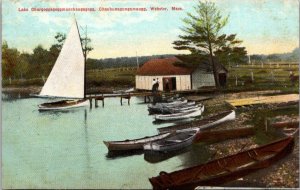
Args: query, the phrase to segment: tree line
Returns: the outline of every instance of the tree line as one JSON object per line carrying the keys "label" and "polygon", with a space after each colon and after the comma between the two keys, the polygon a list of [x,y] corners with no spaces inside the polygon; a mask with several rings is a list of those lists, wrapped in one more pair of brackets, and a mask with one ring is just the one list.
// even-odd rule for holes
{"label": "tree line", "polygon": [[[26,79],[46,77],[48,76],[61,50],[67,35],[58,32],[54,37],[56,42],[50,46],[49,50],[45,48],[39,44],[33,49],[33,53],[21,52],[16,48],[9,47],[8,43],[4,40],[2,43],[2,75],[4,79]],[[86,37],[81,38],[81,42],[83,47],[83,52],[85,59],[89,52],[94,49],[90,46],[91,39],[86,36]]]}

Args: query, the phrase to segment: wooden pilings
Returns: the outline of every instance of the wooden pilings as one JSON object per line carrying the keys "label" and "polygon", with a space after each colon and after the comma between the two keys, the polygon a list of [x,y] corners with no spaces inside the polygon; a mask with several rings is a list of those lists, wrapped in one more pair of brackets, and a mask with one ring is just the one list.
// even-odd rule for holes
{"label": "wooden pilings", "polygon": [[128,100],[128,105],[130,105],[130,101],[131,97],[130,92],[129,94],[123,95],[121,95],[120,99],[121,107],[123,104],[122,102],[123,98]]}
{"label": "wooden pilings", "polygon": [[147,99],[148,99],[148,103],[152,102],[151,101],[149,94],[148,97],[146,94],[144,97],[144,103],[147,103]]}
{"label": "wooden pilings", "polygon": [[98,100],[101,100],[102,102],[102,107],[104,107],[104,97],[102,93],[102,96],[98,97],[95,98],[95,107],[98,107]]}

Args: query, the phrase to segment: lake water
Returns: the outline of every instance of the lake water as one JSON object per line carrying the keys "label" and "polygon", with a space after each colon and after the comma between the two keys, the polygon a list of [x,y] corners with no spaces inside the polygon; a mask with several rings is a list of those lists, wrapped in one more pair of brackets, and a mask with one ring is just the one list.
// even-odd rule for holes
{"label": "lake water", "polygon": [[111,188],[115,189],[126,188],[131,189],[152,188],[147,178],[158,175],[161,170],[169,172],[204,162],[209,158],[209,154],[204,145],[194,145],[188,149],[176,155],[164,155],[154,162],[149,162],[142,153],[112,156],[108,155],[106,146],[101,142],[105,140],[120,140],[136,138],[157,134],[156,128],[171,125],[169,124],[154,125],[152,116],[148,116],[147,105],[142,103],[144,99],[132,98],[130,107],[125,100],[122,107],[119,98],[111,98],[105,99],[105,108],[79,108],[71,111],[61,112],[41,112],[37,111],[37,105],[45,102],[45,99],[33,98],[8,98],[5,94],[2,103],[2,178],[3,188],[21,188],[25,189],[32,188]]}
{"label": "lake water", "polygon": [[[152,188],[148,178],[158,175],[160,171],[170,172],[209,161],[212,155],[203,143],[195,144],[181,151],[168,154],[143,154],[143,152],[132,152],[121,155],[110,155],[102,140],[119,140],[139,138],[157,134],[156,128],[171,125],[170,123],[154,124],[152,116],[148,116],[147,105],[143,103],[143,98],[132,98],[130,107],[125,99],[121,107],[119,98],[111,98],[105,99],[105,107],[93,108],[86,107],[62,112],[52,111],[40,113],[37,109],[37,105],[45,102],[45,99],[33,98],[25,98],[17,94],[2,94],[2,178],[3,188],[25,189],[34,188],[62,189],[66,188],[73,189],[91,188],[96,189],[147,189]],[[299,115],[298,106],[287,109],[272,110],[268,109],[237,110],[237,114],[250,111],[253,118],[248,124],[256,126],[256,133],[253,139],[259,144],[265,144],[278,138],[278,134],[272,129],[268,129],[268,133],[265,132],[264,121],[266,117],[273,117],[277,115]]]}

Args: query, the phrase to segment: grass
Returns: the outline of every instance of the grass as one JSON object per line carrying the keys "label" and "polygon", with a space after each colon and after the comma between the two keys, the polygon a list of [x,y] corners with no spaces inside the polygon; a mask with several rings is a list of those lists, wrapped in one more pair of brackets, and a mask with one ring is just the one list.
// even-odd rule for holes
{"label": "grass", "polygon": [[[292,62],[290,63],[280,63],[277,67],[277,63],[265,63],[262,69],[261,63],[253,64],[246,64],[237,66],[233,66],[228,69],[229,70],[227,82],[227,87],[221,90],[227,92],[245,91],[254,90],[270,90],[268,89],[281,90],[287,92],[299,92],[299,87],[298,82],[293,86],[289,78],[290,72],[291,70],[295,75],[299,75],[298,64]],[[113,68],[105,69],[87,70],[87,87],[110,86],[118,87],[125,86],[135,86],[135,81],[136,67],[129,67],[125,68]],[[34,79],[19,80],[17,79],[9,81],[4,79],[2,84],[4,87],[9,86],[18,86],[22,87],[31,85],[42,86],[45,82],[40,78],[32,78]],[[251,73],[253,71],[254,81],[251,81]]]}
{"label": "grass", "polygon": [[[245,64],[247,65],[240,65],[237,67],[233,67],[229,68],[228,86],[224,91],[233,91],[256,90],[265,90],[269,89],[280,90],[288,92],[299,92],[299,86],[298,81],[293,85],[290,80],[289,76],[291,70],[295,75],[299,75],[299,69],[298,64],[291,63],[289,67],[289,63],[283,64],[276,64],[274,63],[270,66],[265,64],[263,68],[259,64],[253,65]],[[252,78],[251,73],[253,73],[253,81],[250,79]]]}

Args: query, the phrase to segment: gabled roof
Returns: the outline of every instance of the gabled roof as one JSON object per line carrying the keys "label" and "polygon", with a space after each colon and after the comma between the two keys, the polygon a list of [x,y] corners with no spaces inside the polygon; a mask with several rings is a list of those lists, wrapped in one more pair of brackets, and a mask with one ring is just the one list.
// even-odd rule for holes
{"label": "gabled roof", "polygon": [[193,69],[189,68],[174,66],[173,64],[177,62],[183,62],[175,57],[171,57],[171,58],[158,59],[154,59],[147,61],[149,62],[144,63],[144,65],[138,69],[137,74],[138,75],[182,75],[187,75],[192,73]]}

